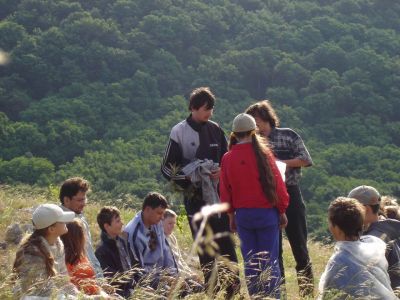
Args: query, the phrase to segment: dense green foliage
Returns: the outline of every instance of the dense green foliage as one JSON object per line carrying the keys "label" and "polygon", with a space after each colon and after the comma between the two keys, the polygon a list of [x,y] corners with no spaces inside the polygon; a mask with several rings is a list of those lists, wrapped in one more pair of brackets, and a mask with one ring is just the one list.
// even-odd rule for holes
{"label": "dense green foliage", "polygon": [[130,192],[141,197],[150,190],[166,190],[165,181],[161,178],[159,167],[170,128],[188,114],[185,98],[192,87],[209,85],[219,98],[214,118],[228,131],[233,117],[254,101],[267,98],[272,100],[281,118],[282,125],[294,128],[302,135],[314,159],[315,166],[305,170],[302,185],[309,209],[310,230],[322,237],[325,231],[325,211],[329,201],[361,183],[372,183],[384,193],[399,196],[400,114],[400,4],[395,1],[377,0],[158,0],[0,0],[0,47],[11,55],[11,63],[0,68],[0,181],[43,184],[57,183],[67,176],[82,175],[91,181],[95,190],[106,191],[115,196]]}

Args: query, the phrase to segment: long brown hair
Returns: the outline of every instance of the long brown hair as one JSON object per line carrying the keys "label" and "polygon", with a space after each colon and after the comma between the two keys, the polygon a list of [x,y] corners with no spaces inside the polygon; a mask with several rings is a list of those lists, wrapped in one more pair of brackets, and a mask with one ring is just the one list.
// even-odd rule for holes
{"label": "long brown hair", "polygon": [[256,133],[254,129],[253,131],[241,132],[237,132],[231,133],[229,143],[229,151],[232,147],[232,146],[238,143],[238,139],[251,135],[252,143],[252,147],[255,154],[258,169],[259,173],[259,180],[264,194],[273,207],[277,205],[278,199],[276,191],[276,183],[275,178],[270,165],[268,157],[272,155],[272,153],[265,139]]}
{"label": "long brown hair", "polygon": [[68,232],[60,237],[64,243],[65,255],[65,262],[68,264],[75,265],[81,258],[85,256],[85,236],[82,222],[78,219],[74,219],[74,221],[67,224]]}
{"label": "long brown hair", "polygon": [[56,271],[54,267],[54,258],[52,254],[49,250],[44,244],[43,239],[47,236],[49,227],[41,229],[37,229],[31,234],[26,237],[22,242],[19,248],[16,253],[16,257],[13,266],[13,272],[17,275],[19,271],[19,268],[23,263],[25,259],[25,255],[28,254],[41,257],[45,260],[46,271],[49,277],[52,277],[56,275]]}

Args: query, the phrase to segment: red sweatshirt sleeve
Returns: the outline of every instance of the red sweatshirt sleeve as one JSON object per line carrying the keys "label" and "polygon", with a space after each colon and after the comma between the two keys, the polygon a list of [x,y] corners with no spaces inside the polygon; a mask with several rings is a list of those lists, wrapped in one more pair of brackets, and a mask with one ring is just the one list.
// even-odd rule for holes
{"label": "red sweatshirt sleeve", "polygon": [[286,186],[283,180],[279,170],[276,164],[276,160],[272,153],[269,153],[267,156],[273,173],[275,177],[276,187],[276,193],[278,198],[278,202],[277,207],[279,211],[280,214],[285,213],[286,210],[289,204],[289,196],[287,192]]}
{"label": "red sweatshirt sleeve", "polygon": [[232,205],[232,199],[231,190],[228,178],[226,171],[226,154],[225,154],[222,159],[221,164],[220,181],[219,183],[220,199],[222,203],[229,203],[230,205],[228,212],[234,212],[234,209]]}

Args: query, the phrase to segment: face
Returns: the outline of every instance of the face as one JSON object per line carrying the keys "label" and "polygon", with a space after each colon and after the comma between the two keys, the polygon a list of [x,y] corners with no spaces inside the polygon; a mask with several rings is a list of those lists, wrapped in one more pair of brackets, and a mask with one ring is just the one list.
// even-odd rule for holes
{"label": "face", "polygon": [[210,119],[213,114],[213,108],[209,109],[207,109],[207,104],[205,104],[198,109],[191,109],[192,117],[194,121],[199,122],[206,122]]}
{"label": "face", "polygon": [[367,226],[375,221],[376,221],[376,215],[374,214],[372,209],[371,206],[367,205],[363,205],[365,212],[364,225]]}
{"label": "face", "polygon": [[117,217],[114,216],[112,219],[111,224],[104,224],[104,227],[106,231],[110,236],[114,237],[119,235],[122,233],[122,229],[124,224],[119,216]]}
{"label": "face", "polygon": [[78,214],[80,214],[84,211],[83,210],[87,203],[86,192],[80,191],[78,193],[71,198],[68,197],[64,197],[64,206],[69,209]]}
{"label": "face", "polygon": [[269,135],[269,134],[271,131],[271,127],[269,123],[270,122],[266,122],[259,117],[255,117],[254,119],[255,119],[258,131],[260,134]]}
{"label": "face", "polygon": [[168,217],[163,220],[163,226],[165,235],[167,236],[171,235],[175,227],[176,223],[176,217]]}
{"label": "face", "polygon": [[57,222],[49,227],[50,233],[57,237],[66,234],[68,231],[68,227],[67,229],[66,223],[61,222]]}
{"label": "face", "polygon": [[163,218],[166,208],[159,207],[155,208],[154,209],[148,206],[146,206],[143,212],[146,219],[146,222],[150,224],[151,225],[158,224]]}

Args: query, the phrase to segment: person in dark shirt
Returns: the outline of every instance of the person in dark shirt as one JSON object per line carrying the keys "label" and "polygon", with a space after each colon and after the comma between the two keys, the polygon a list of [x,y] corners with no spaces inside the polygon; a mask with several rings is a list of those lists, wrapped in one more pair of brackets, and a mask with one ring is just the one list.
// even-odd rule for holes
{"label": "person in dark shirt", "polygon": [[379,213],[381,198],[380,194],[374,187],[363,185],[357,187],[350,191],[348,195],[349,198],[354,198],[364,205],[366,212],[364,224],[365,230],[362,235],[371,235],[379,238],[385,242],[387,246],[386,252],[386,256],[389,266],[388,271],[392,288],[395,292],[397,296],[400,296],[400,221],[389,219],[381,220],[379,217]]}
{"label": "person in dark shirt", "polygon": [[120,216],[120,212],[116,207],[110,206],[104,206],[97,216],[97,221],[101,231],[101,243],[96,250],[95,254],[99,261],[106,277],[113,278],[120,276],[119,280],[111,282],[115,287],[118,294],[126,298],[130,296],[136,282],[140,278],[140,273],[138,267],[138,262],[131,250],[128,241],[123,238],[122,231],[123,223]]}
{"label": "person in dark shirt", "polygon": [[[307,235],[306,210],[299,184],[301,176],[301,167],[310,167],[313,163],[310,155],[300,135],[290,128],[279,128],[279,119],[269,100],[264,100],[256,103],[248,107],[245,112],[251,115],[255,118],[259,133],[265,137],[272,149],[276,158],[286,164],[285,180],[287,191],[289,195],[289,205],[286,211],[288,220],[288,224],[285,230],[288,239],[296,262],[296,267],[300,296],[312,296],[314,288],[313,281],[313,275],[311,262],[307,247]],[[281,270],[281,274],[284,282],[284,271],[282,251],[282,235],[280,235],[280,246],[279,261]]]}
{"label": "person in dark shirt", "polygon": [[[182,172],[182,168],[196,161],[210,161],[215,164],[219,164],[223,155],[227,152],[227,142],[223,131],[218,124],[210,120],[213,113],[215,101],[215,97],[209,89],[205,87],[193,89],[189,99],[189,105],[190,115],[172,128],[169,139],[162,162],[161,171],[165,178],[174,182],[184,190],[184,203],[193,237],[194,239],[196,235],[196,230],[192,223],[193,215],[200,211],[202,207],[208,204],[213,204],[207,201],[202,188],[194,185],[190,180],[188,175]],[[208,222],[212,229],[214,234],[220,237],[215,239],[218,246],[218,250],[219,254],[226,257],[236,265],[237,258],[233,242],[230,237],[222,234],[230,231],[227,213],[211,216]],[[207,252],[205,246],[199,257],[206,283],[211,286],[215,283],[209,281],[211,278],[211,269],[216,262],[215,255],[211,255]],[[227,298],[231,297],[233,293],[239,290],[239,281],[236,275],[238,272],[233,272],[232,278],[237,278],[231,283],[227,284]],[[220,169],[216,167],[209,175],[211,181],[216,181],[219,179]],[[232,273],[229,269],[224,268],[220,268],[218,274],[222,276],[223,274]]]}

